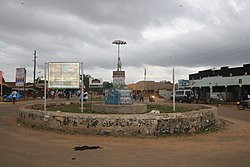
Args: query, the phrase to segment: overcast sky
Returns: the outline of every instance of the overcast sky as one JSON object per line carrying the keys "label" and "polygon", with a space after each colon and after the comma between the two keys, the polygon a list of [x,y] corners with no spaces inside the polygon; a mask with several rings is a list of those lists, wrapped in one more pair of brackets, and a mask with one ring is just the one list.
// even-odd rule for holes
{"label": "overcast sky", "polygon": [[250,0],[244,0],[76,0],[72,1],[68,0],[0,0],[0,68],[6,81],[15,81],[15,68],[20,67],[25,67],[27,71],[27,81],[33,81],[33,52],[37,49],[37,72],[42,71],[36,76],[43,76],[44,62],[84,62],[84,73],[97,78],[102,78],[106,81],[112,81],[112,71],[116,70],[117,56],[117,46],[111,43],[117,39],[126,41],[127,45],[121,46],[120,55],[123,66],[122,70],[126,70],[126,83],[136,82],[144,79],[144,68],[147,68],[147,80],[159,81],[164,80],[172,80],[172,70],[175,66],[176,79],[188,79],[188,74],[196,73],[200,70],[204,70],[224,66],[235,67],[250,63]]}

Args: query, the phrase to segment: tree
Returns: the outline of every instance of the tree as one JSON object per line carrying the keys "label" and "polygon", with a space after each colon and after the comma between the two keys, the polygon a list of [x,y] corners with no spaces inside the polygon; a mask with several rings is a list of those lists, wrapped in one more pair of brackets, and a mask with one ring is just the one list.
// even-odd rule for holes
{"label": "tree", "polygon": [[172,83],[170,81],[162,80],[161,83],[167,84],[168,83]]}
{"label": "tree", "polygon": [[103,81],[103,90],[110,89],[113,87],[113,84],[109,82],[105,81],[104,83]]}
{"label": "tree", "polygon": [[[91,76],[92,75],[86,74],[88,75],[83,74],[83,85],[85,86],[85,90],[88,91],[89,91],[89,80]],[[80,74],[80,79],[82,82],[82,77]]]}

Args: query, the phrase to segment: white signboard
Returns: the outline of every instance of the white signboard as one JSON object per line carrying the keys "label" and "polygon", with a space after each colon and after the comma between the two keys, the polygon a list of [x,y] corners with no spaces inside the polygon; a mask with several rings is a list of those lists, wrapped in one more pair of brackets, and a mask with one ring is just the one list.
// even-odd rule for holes
{"label": "white signboard", "polygon": [[49,63],[49,76],[48,87],[51,88],[79,88],[80,80],[80,63],[68,63],[56,62],[54,63]]}
{"label": "white signboard", "polygon": [[16,86],[19,87],[24,87],[26,79],[26,72],[25,68],[16,68]]}
{"label": "white signboard", "polygon": [[113,85],[125,85],[125,77],[114,77],[113,80]]}
{"label": "white signboard", "polygon": [[121,90],[119,91],[120,95],[120,104],[132,104],[133,103],[132,98],[132,91],[130,90]]}
{"label": "white signboard", "polygon": [[102,88],[103,86],[103,79],[101,78],[89,78],[89,87],[92,88]]}

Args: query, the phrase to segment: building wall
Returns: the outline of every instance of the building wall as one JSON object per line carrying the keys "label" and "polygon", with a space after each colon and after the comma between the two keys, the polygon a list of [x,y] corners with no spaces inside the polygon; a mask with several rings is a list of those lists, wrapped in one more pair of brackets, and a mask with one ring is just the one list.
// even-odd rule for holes
{"label": "building wall", "polygon": [[220,92],[220,93],[225,101],[235,101],[245,96],[245,95],[250,93],[250,64],[246,64],[241,67],[232,68],[224,67],[220,67],[222,68],[218,70],[214,70],[208,69],[210,70],[199,71],[198,73],[189,75],[189,80],[190,88],[192,88],[195,92],[200,94],[200,98],[206,99],[207,98],[211,97],[212,93],[215,92]]}
{"label": "building wall", "polygon": [[149,81],[140,81],[135,84],[129,84],[128,87],[133,90],[136,91],[145,91],[143,90],[150,91],[156,91],[164,89],[165,90],[172,90],[173,88],[173,84],[167,82],[165,83],[161,82]]}
{"label": "building wall", "polygon": [[237,76],[250,75],[250,64],[244,64],[243,67],[240,67],[230,68],[226,66],[227,67],[222,67],[219,69],[215,70],[211,69],[200,71],[198,73],[192,74],[189,75],[189,80],[193,80],[205,78],[205,77],[220,76],[226,77],[233,76]]}
{"label": "building wall", "polygon": [[217,76],[205,78],[193,80],[190,80],[190,87],[202,87],[219,86],[226,86],[224,87],[231,86],[237,86],[250,85],[250,75],[245,75],[241,76],[237,76],[227,77]]}

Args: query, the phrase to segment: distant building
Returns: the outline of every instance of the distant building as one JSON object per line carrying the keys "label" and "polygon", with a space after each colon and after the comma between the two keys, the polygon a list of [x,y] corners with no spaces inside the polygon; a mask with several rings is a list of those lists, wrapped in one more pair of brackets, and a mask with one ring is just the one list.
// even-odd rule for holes
{"label": "distant building", "polygon": [[231,68],[227,67],[222,67],[219,69],[212,69],[201,71],[197,73],[189,75],[189,85],[196,93],[200,94],[200,97],[206,99],[204,98],[208,98],[215,92],[216,92],[220,93],[224,100],[225,101],[235,101],[240,98],[242,98],[248,94],[250,93],[250,64],[244,64],[243,67],[239,67]]}
{"label": "distant building", "polygon": [[127,87],[131,89],[136,92],[144,92],[148,93],[159,92],[159,90],[172,90],[173,88],[173,84],[169,82],[163,82],[147,81],[139,81],[139,82],[127,85]]}

